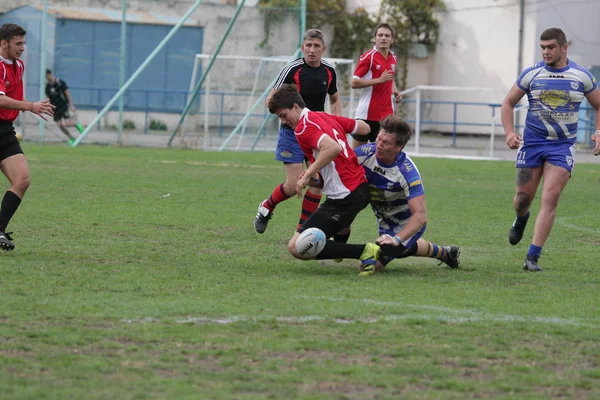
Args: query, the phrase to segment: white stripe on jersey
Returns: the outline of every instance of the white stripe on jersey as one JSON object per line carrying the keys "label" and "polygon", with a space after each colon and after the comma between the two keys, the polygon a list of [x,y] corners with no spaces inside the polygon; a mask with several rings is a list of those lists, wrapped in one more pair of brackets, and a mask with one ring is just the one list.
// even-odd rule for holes
{"label": "white stripe on jersey", "polygon": [[291,69],[295,67],[304,63],[304,62],[303,58],[299,58],[295,60],[286,65],[281,71],[274,86],[273,85],[273,89],[276,89],[282,86],[285,79]]}
{"label": "white stripe on jersey", "polygon": [[[362,88],[361,93],[355,114],[355,118],[360,119],[366,120],[368,116],[369,107],[371,103],[371,100],[374,86],[370,86]],[[373,59],[377,51],[375,47],[374,49],[360,57],[360,61],[370,58],[370,62],[369,67],[367,73],[363,77],[353,76],[353,78],[369,80],[372,79],[372,71]]]}

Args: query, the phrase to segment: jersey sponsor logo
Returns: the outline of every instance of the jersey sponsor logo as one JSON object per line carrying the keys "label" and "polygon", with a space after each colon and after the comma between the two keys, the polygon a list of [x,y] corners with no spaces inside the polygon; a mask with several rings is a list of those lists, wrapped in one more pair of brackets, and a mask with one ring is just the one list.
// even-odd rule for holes
{"label": "jersey sponsor logo", "polygon": [[388,182],[387,185],[387,189],[392,190],[394,187],[394,183],[392,182]]}
{"label": "jersey sponsor logo", "polygon": [[376,70],[380,70],[381,69],[381,65],[376,65]]}
{"label": "jersey sponsor logo", "polygon": [[560,90],[543,90],[540,97],[543,103],[553,109],[568,104],[571,100],[569,92]]}
{"label": "jersey sponsor logo", "polygon": [[380,167],[378,166],[374,166],[373,171],[380,174],[384,176],[386,175],[386,171]]}
{"label": "jersey sponsor logo", "polygon": [[284,158],[290,158],[292,157],[292,153],[286,150],[285,150],[281,152],[280,151],[280,156]]}
{"label": "jersey sponsor logo", "polygon": [[578,90],[580,86],[580,84],[581,83],[577,82],[572,81],[571,83],[571,87],[575,90]]}
{"label": "jersey sponsor logo", "polygon": [[548,78],[564,78],[564,76],[562,75],[558,75],[552,74],[548,76],[550,77]]}

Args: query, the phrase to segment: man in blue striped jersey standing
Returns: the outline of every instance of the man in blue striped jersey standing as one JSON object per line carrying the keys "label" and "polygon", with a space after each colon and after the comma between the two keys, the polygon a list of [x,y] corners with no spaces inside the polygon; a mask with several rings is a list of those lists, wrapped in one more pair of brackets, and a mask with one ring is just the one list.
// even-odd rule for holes
{"label": "man in blue striped jersey standing", "polygon": [[[556,28],[549,28],[542,33],[540,39],[543,60],[523,71],[504,99],[501,109],[501,117],[506,136],[506,143],[509,148],[518,150],[516,162],[516,193],[513,200],[516,218],[509,232],[509,243],[516,246],[521,240],[530,215],[529,210],[540,182],[543,177],[541,208],[536,220],[532,240],[523,267],[526,271],[543,271],[538,262],[543,247],[551,231],[555,218],[559,198],[569,179],[575,164],[574,155],[580,104],[585,96],[596,111],[596,132],[600,131],[600,91],[595,78],[589,71],[567,58],[567,40],[563,30]],[[526,93],[529,105],[522,139],[514,130],[514,118],[513,113],[515,106]]]}

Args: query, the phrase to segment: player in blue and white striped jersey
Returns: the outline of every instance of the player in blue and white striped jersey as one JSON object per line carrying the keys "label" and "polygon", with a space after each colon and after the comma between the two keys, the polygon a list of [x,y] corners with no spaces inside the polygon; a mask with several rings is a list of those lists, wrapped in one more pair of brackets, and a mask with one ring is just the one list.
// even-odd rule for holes
{"label": "player in blue and white striped jersey", "polygon": [[[516,192],[513,201],[513,206],[516,212],[516,218],[509,232],[509,241],[512,246],[520,242],[529,217],[529,210],[542,178],[543,184],[541,208],[536,221],[532,240],[523,267],[526,271],[541,271],[538,260],[554,223],[559,198],[569,179],[575,164],[574,156],[580,103],[585,97],[596,111],[596,132],[600,131],[600,91],[595,78],[590,72],[567,58],[567,40],[563,30],[556,28],[549,28],[542,33],[540,39],[543,61],[523,71],[507,95],[501,107],[501,117],[506,136],[507,147],[518,150],[516,164],[517,169]],[[522,140],[514,130],[514,107],[527,94],[529,106]],[[600,141],[598,136],[594,135],[593,139]]]}
{"label": "player in blue and white striped jersey", "polygon": [[459,248],[455,246],[441,246],[428,242],[421,238],[426,228],[427,220],[424,189],[420,174],[415,164],[403,151],[412,134],[410,126],[399,117],[392,114],[380,121],[380,132],[375,142],[359,146],[355,150],[360,164],[364,167],[370,187],[370,203],[378,222],[380,237],[376,240],[382,249],[376,267],[369,266],[360,274],[369,275],[381,269],[394,258],[404,258],[409,256],[430,257],[435,258],[456,269],[459,265]]}

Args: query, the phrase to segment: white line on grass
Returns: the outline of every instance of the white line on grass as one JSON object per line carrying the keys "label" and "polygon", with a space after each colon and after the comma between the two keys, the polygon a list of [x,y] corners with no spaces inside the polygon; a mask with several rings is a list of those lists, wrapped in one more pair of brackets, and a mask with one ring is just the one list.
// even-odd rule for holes
{"label": "white line on grass", "polygon": [[[569,319],[552,316],[525,316],[506,314],[496,314],[483,312],[470,309],[460,309],[441,306],[437,306],[417,304],[409,304],[400,302],[380,301],[365,298],[361,299],[354,299],[327,297],[320,297],[300,296],[300,298],[324,300],[334,302],[355,302],[373,305],[380,305],[390,307],[397,307],[435,311],[448,314],[462,314],[466,317],[455,317],[444,315],[438,315],[424,314],[432,316],[435,319],[449,317],[454,322],[474,322],[479,321],[502,322],[522,322],[539,323],[569,326],[576,326],[596,328],[600,327],[600,325],[587,323],[577,319]],[[418,319],[420,314],[414,315],[402,315],[402,319],[414,317]]]}
{"label": "white line on grass", "polygon": [[571,223],[567,222],[567,219],[573,219],[569,217],[560,217],[555,219],[557,224],[567,228],[582,232],[591,233],[600,236],[600,229],[596,229],[592,228],[584,227]]}
{"label": "white line on grass", "polygon": [[[174,320],[179,324],[190,324],[225,325],[237,323],[275,322],[295,325],[313,322],[332,322],[338,324],[346,324],[363,323],[370,324],[382,322],[389,322],[407,320],[411,320],[416,321],[420,320],[435,321],[457,324],[481,322],[510,322],[548,324],[552,325],[586,327],[596,329],[600,328],[600,325],[589,324],[573,320],[564,319],[555,317],[533,317],[506,315],[493,315],[487,314],[481,315],[459,316],[427,314],[421,313],[417,314],[395,315],[394,314],[380,317],[350,318],[336,318],[312,315],[304,316],[269,317],[269,316],[256,317],[236,316],[221,318],[199,317],[189,317],[182,319]],[[126,323],[133,323],[136,321],[127,320]]]}
{"label": "white line on grass", "polygon": [[[483,322],[518,323],[531,323],[564,326],[586,327],[596,329],[600,329],[600,324],[587,323],[576,319],[567,319],[559,317],[525,316],[506,314],[496,314],[477,311],[469,309],[461,309],[428,305],[414,304],[408,304],[400,302],[380,301],[369,299],[350,299],[327,297],[318,297],[300,296],[299,298],[313,300],[317,299],[333,302],[351,302],[390,307],[400,307],[404,309],[425,310],[432,312],[428,313],[391,314],[374,317],[343,318],[314,315],[298,316],[226,316],[218,318],[203,316],[189,316],[185,318],[174,320],[178,324],[189,324],[226,325],[238,323],[275,322],[285,324],[296,325],[314,322],[332,322],[338,324],[345,324],[364,323],[368,324],[408,320],[416,321],[421,320],[443,322],[457,324]],[[121,321],[128,324],[137,323],[160,323],[161,320],[149,317],[136,320],[132,319],[124,319]]]}

